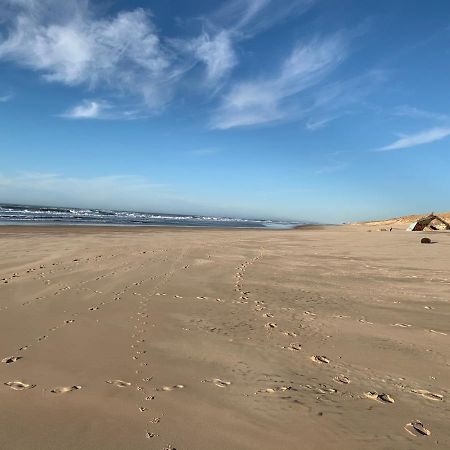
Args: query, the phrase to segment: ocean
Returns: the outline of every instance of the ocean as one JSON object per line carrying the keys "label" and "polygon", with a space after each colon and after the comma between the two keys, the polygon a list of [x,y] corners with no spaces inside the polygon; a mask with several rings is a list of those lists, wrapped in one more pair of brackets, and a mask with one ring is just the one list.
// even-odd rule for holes
{"label": "ocean", "polygon": [[69,225],[124,226],[173,226],[196,227],[218,227],[241,228],[263,228],[284,229],[309,224],[305,222],[296,222],[269,220],[193,215],[170,214],[99,209],[88,209],[8,204],[0,204],[0,225],[11,225],[15,224],[28,225]]}

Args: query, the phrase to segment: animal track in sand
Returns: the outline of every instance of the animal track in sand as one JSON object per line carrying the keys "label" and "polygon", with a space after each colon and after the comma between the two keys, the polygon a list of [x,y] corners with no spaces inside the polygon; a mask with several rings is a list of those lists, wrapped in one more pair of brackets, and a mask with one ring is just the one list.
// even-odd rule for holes
{"label": "animal track in sand", "polygon": [[108,380],[105,382],[114,386],[122,388],[125,387],[131,386],[131,383],[129,382],[117,379],[115,380]]}
{"label": "animal track in sand", "polygon": [[213,383],[215,386],[219,387],[224,388],[232,384],[228,381],[224,381],[218,378],[214,378],[212,379],[208,379],[202,380],[202,383],[207,382]]}
{"label": "animal track in sand", "polygon": [[326,356],[320,355],[313,355],[312,357],[311,355],[311,360],[315,362],[320,363],[328,364],[330,361]]}
{"label": "animal track in sand", "polygon": [[364,396],[370,399],[378,401],[382,403],[395,403],[395,400],[388,394],[384,393],[378,394],[378,393],[374,391],[370,391],[365,393],[364,392]]}
{"label": "animal track in sand", "polygon": [[302,348],[301,344],[296,343],[292,343],[287,346],[284,346],[281,348],[286,349],[293,351],[298,351],[302,349]]}
{"label": "animal track in sand", "polygon": [[276,323],[268,322],[270,323],[266,323],[265,326],[267,328],[272,328],[272,329],[277,327],[278,325]]}
{"label": "animal track in sand", "polygon": [[391,325],[394,326],[405,328],[408,327],[412,327],[412,325],[411,324],[401,323],[396,323],[394,324]]}
{"label": "animal track in sand", "polygon": [[32,384],[28,384],[21,381],[12,381],[4,383],[4,384],[14,390],[19,391],[20,391],[33,388],[37,385]]}
{"label": "animal track in sand", "polygon": [[358,321],[361,323],[369,324],[371,325],[375,323],[371,322],[370,322],[364,319],[359,319]]}
{"label": "animal track in sand", "polygon": [[268,388],[263,391],[263,392],[272,393],[280,392],[284,392],[288,390],[290,390],[293,388],[290,386],[280,386],[278,387]]}
{"label": "animal track in sand", "polygon": [[76,385],[72,386],[68,386],[60,387],[53,388],[50,392],[56,394],[62,394],[70,392],[81,389],[83,387]]}
{"label": "animal track in sand", "polygon": [[438,401],[442,401],[443,400],[443,396],[439,394],[436,394],[426,390],[418,389],[416,390],[412,389],[411,392],[424,397],[430,400]]}
{"label": "animal track in sand", "polygon": [[414,436],[429,436],[431,435],[431,431],[427,429],[424,425],[420,420],[416,419],[405,425],[404,428],[407,432]]}
{"label": "animal track in sand", "polygon": [[263,317],[270,318],[274,317],[273,314],[269,313],[265,313],[264,312]]}
{"label": "animal track in sand", "polygon": [[73,319],[69,319],[71,320],[65,320],[64,323],[66,324],[70,324],[74,322],[76,320]]}
{"label": "animal track in sand", "polygon": [[444,335],[446,336],[447,334],[443,332],[438,331],[430,329],[429,331],[432,333],[437,334]]}
{"label": "animal track in sand", "polygon": [[197,296],[196,299],[202,300],[207,299],[209,298],[205,296]]}
{"label": "animal track in sand", "polygon": [[149,439],[156,437],[160,436],[159,435],[152,432],[147,431],[146,434],[146,438]]}
{"label": "animal track in sand", "polygon": [[176,384],[178,385],[168,386],[164,386],[160,388],[156,388],[157,391],[172,391],[176,389],[183,389],[185,386],[181,384]]}
{"label": "animal track in sand", "polygon": [[184,298],[182,296],[178,295],[174,295],[174,298],[180,299]]}
{"label": "animal track in sand", "polygon": [[336,381],[343,384],[348,384],[350,383],[350,379],[347,377],[343,375],[338,375],[333,379]]}
{"label": "animal track in sand", "polygon": [[44,340],[48,338],[48,336],[46,335],[42,335],[44,336],[39,336],[41,337],[37,338],[37,342],[38,340],[39,342]]}
{"label": "animal track in sand", "polygon": [[15,362],[24,357],[20,356],[9,356],[11,357],[7,357],[3,358],[1,362],[6,364],[10,364]]}
{"label": "animal track in sand", "polygon": [[26,345],[21,347],[17,350],[22,351],[26,350],[30,347]]}
{"label": "animal track in sand", "polygon": [[294,332],[286,330],[285,330],[281,332],[283,335],[293,337],[297,337],[297,334]]}
{"label": "animal track in sand", "polygon": [[91,311],[95,311],[99,309],[99,307],[97,306],[92,306],[94,307],[90,307],[89,310]]}

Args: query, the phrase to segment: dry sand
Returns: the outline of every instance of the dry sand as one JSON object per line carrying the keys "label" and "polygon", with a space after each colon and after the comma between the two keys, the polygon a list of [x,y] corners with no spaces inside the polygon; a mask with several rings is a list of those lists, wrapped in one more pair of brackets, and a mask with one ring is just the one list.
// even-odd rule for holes
{"label": "dry sand", "polygon": [[186,450],[239,449],[450,449],[449,404],[450,376],[450,233],[433,233],[434,245],[420,245],[421,232],[367,233],[365,227],[344,226],[290,231],[187,229],[53,228],[1,227],[0,232],[0,360],[0,439],[0,449],[169,449]]}

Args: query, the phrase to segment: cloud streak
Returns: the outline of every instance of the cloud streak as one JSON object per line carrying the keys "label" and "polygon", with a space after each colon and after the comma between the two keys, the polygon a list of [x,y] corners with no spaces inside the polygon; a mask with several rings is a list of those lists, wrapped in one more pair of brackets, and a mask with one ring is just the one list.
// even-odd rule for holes
{"label": "cloud streak", "polygon": [[104,112],[106,108],[107,110],[107,105],[101,103],[97,101],[88,101],[86,100],[75,106],[62,115],[62,117],[73,119],[97,119],[104,118]]}
{"label": "cloud streak", "polygon": [[302,92],[316,85],[335,69],[345,58],[347,53],[346,42],[340,34],[298,44],[287,58],[283,61],[276,74],[259,80],[237,82],[223,98],[222,103],[215,113],[212,123],[212,128],[223,129],[267,123],[286,118],[290,107],[289,101]]}
{"label": "cloud streak", "polygon": [[434,142],[439,141],[449,136],[450,136],[450,127],[435,127],[414,134],[402,136],[397,140],[390,144],[379,148],[374,151],[380,152],[397,150],[402,149],[409,148]]}
{"label": "cloud streak", "polygon": [[109,90],[116,95],[134,96],[143,101],[149,109],[156,110],[164,105],[170,98],[172,80],[182,72],[182,68],[175,66],[168,51],[163,46],[153,24],[151,14],[143,9],[120,12],[114,17],[95,19],[88,8],[89,2],[43,0],[39,6],[37,1],[10,1],[10,9],[0,14],[9,25],[7,36],[0,44],[0,59],[13,61],[18,64],[41,73],[42,77],[49,82],[56,82],[71,86],[83,86],[89,89]]}

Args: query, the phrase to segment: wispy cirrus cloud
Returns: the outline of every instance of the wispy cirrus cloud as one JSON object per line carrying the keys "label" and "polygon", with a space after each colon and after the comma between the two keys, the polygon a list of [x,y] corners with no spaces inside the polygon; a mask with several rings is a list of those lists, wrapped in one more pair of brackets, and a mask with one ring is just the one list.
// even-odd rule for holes
{"label": "wispy cirrus cloud", "polygon": [[207,20],[225,27],[236,34],[241,34],[240,38],[244,38],[252,36],[276,25],[289,18],[293,18],[302,14],[313,6],[317,0],[284,0],[281,2],[277,0],[229,0],[206,18]]}
{"label": "wispy cirrus cloud", "polygon": [[104,103],[97,101],[88,101],[86,100],[68,110],[66,113],[62,114],[62,117],[73,119],[98,119],[106,117],[104,113],[108,109],[108,105]]}
{"label": "wispy cirrus cloud", "polygon": [[331,36],[298,44],[280,66],[276,74],[262,79],[240,82],[233,85],[229,91],[222,99],[222,103],[216,111],[212,121],[212,128],[224,129],[267,123],[287,118],[290,106],[289,101],[302,92],[318,84],[344,60],[347,54],[347,42],[341,34]]}
{"label": "wispy cirrus cloud", "polygon": [[63,2],[55,0],[19,0],[8,0],[6,7],[0,13],[0,17],[7,25],[6,37],[0,42],[0,60],[9,60],[38,72],[49,82],[56,82],[71,86],[82,86],[91,90],[95,89],[111,92],[118,96],[134,96],[137,100],[142,101],[148,110],[158,110],[170,99],[173,81],[183,72],[183,65],[175,64],[169,51],[161,42],[153,23],[150,12],[140,8],[134,10],[120,12],[112,17],[97,19],[89,7],[89,1],[67,0]]}
{"label": "wispy cirrus cloud", "polygon": [[223,29],[215,33],[203,31],[198,37],[185,41],[179,40],[172,40],[176,47],[190,55],[197,61],[205,65],[206,71],[206,80],[209,86],[214,86],[225,78],[231,71],[238,61],[233,46],[233,38],[231,34],[228,30]]}
{"label": "wispy cirrus cloud", "polygon": [[333,163],[325,165],[316,170],[315,174],[318,175],[322,175],[336,173],[344,170],[348,168],[350,165],[346,162],[336,162],[338,163]]}
{"label": "wispy cirrus cloud", "polygon": [[412,106],[407,105],[403,105],[394,109],[393,114],[397,116],[413,118],[414,119],[426,119],[435,121],[446,122],[450,122],[450,117],[445,114],[429,111]]}
{"label": "wispy cirrus cloud", "polygon": [[417,133],[402,136],[398,139],[390,144],[379,148],[374,150],[379,152],[397,150],[402,149],[409,148],[421,145],[428,144],[438,141],[450,136],[450,127],[449,126],[445,127],[436,127],[421,131]]}

